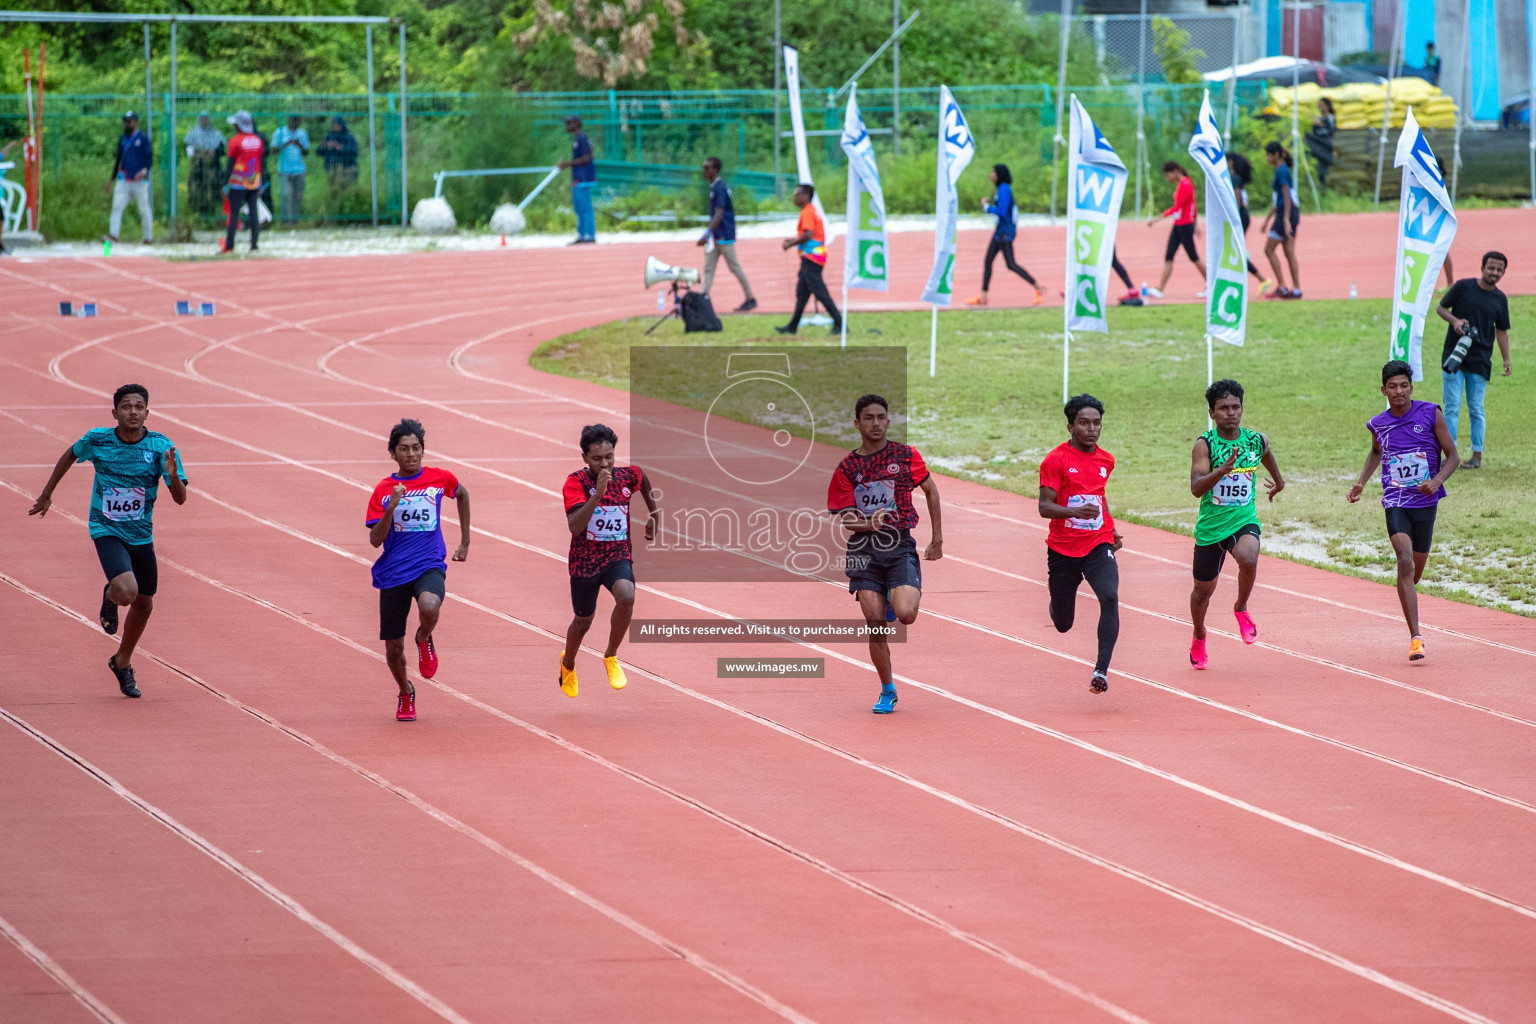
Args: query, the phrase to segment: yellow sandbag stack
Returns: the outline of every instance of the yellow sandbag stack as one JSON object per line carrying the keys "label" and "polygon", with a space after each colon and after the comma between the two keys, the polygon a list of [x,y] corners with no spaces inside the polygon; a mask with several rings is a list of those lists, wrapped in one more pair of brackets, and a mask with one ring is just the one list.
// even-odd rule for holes
{"label": "yellow sandbag stack", "polygon": [[[1342,130],[1380,127],[1386,109],[1387,91],[1386,86],[1369,83],[1350,83],[1342,86],[1324,89],[1313,83],[1301,83],[1295,91],[1299,100],[1298,119],[1309,127],[1318,110],[1318,99],[1328,97],[1334,105],[1338,128]],[[1419,125],[1429,128],[1454,128],[1456,118],[1455,102],[1437,87],[1419,77],[1401,77],[1391,80],[1391,126],[1400,127],[1404,124],[1406,111],[1411,106]],[[1275,87],[1270,90],[1270,102],[1264,113],[1287,118],[1291,115],[1293,91],[1290,87]]]}

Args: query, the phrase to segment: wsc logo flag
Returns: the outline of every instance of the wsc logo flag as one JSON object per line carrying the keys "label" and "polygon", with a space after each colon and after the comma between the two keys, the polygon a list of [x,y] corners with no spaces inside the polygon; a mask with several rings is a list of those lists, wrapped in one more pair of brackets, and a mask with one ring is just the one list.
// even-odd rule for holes
{"label": "wsc logo flag", "polygon": [[840,145],[848,160],[848,169],[844,280],[845,287],[888,291],[888,274],[887,257],[889,250],[884,199],[872,144],[857,105],[855,84],[848,99]]}
{"label": "wsc logo flag", "polygon": [[958,208],[956,186],[960,176],[975,155],[975,143],[965,119],[947,86],[941,86],[935,211],[936,217],[934,264],[921,298],[923,302],[946,306],[951,305]]}
{"label": "wsc logo flag", "polygon": [[1114,252],[1115,238],[1127,177],[1125,166],[1074,94],[1071,98],[1071,116],[1069,134],[1067,269],[1068,284],[1066,330],[1107,332],[1106,298]]}
{"label": "wsc logo flag", "polygon": [[1422,340],[1425,320],[1440,270],[1457,231],[1457,221],[1433,154],[1410,108],[1396,148],[1394,166],[1402,168],[1399,235],[1396,252],[1393,314],[1389,345],[1389,359],[1403,359],[1411,365],[1415,382],[1423,379]]}
{"label": "wsc logo flag", "polygon": [[1205,229],[1206,261],[1206,332],[1212,337],[1236,346],[1244,345],[1248,300],[1246,267],[1247,255],[1237,200],[1226,161],[1226,155],[1207,92],[1203,98],[1196,131],[1189,143],[1187,150],[1205,175],[1206,220]]}

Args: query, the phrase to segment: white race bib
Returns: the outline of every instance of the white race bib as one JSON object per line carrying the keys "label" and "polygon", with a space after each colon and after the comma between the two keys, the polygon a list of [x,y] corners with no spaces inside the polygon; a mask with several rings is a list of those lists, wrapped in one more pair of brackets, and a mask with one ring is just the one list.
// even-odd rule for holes
{"label": "white race bib", "polygon": [[1428,457],[1420,452],[1392,454],[1388,459],[1388,471],[1392,486],[1400,488],[1416,487],[1420,483],[1430,478]]}
{"label": "white race bib", "polygon": [[1095,495],[1073,495],[1068,498],[1066,503],[1068,508],[1076,508],[1090,503],[1098,505],[1098,513],[1094,519],[1069,518],[1064,521],[1070,528],[1082,530],[1096,530],[1103,527],[1103,498]]}
{"label": "white race bib", "polygon": [[1210,492],[1215,505],[1224,507],[1243,506],[1252,502],[1254,490],[1254,473],[1231,473],[1220,479]]}
{"label": "white race bib", "polygon": [[895,507],[895,486],[892,481],[878,480],[859,484],[854,489],[856,509],[863,515],[871,516],[882,510],[893,511]]}
{"label": "white race bib", "polygon": [[101,509],[104,516],[111,521],[133,521],[141,519],[147,508],[146,489],[142,488],[104,488],[101,497]]}
{"label": "white race bib", "polygon": [[605,506],[599,505],[594,510],[586,529],[586,539],[594,541],[622,541],[628,537],[629,511],[626,506]]}
{"label": "white race bib", "polygon": [[401,532],[434,532],[438,526],[438,507],[435,494],[428,492],[404,495],[394,510],[393,519],[396,529]]}

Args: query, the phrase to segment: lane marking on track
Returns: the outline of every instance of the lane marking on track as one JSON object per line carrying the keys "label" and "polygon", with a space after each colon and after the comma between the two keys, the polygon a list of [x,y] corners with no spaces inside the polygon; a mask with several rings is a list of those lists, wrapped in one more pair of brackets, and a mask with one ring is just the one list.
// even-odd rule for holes
{"label": "lane marking on track", "polygon": [[[1107,870],[1215,916],[1471,1024],[1494,1024],[1488,1018],[1305,940],[1083,848],[894,769],[770,719],[709,696],[639,666],[633,666],[637,673],[679,692],[890,778],[1067,854]],[[366,560],[288,526],[277,523],[204,493],[205,497],[230,510],[348,558],[366,564]],[[558,638],[556,633],[453,592],[447,596],[469,607],[551,639]],[[810,643],[803,645],[856,665],[852,658]],[[435,682],[431,684],[480,706],[481,702]],[[936,694],[947,695],[942,689],[903,679]],[[487,704],[485,709],[498,717],[509,717]],[[0,578],[23,590],[28,588],[0,574]],[[64,608],[72,616],[91,626],[84,616]],[[684,604],[704,610],[704,606],[683,599]],[[7,482],[0,481],[12,490],[20,490]],[[1067,738],[1077,746],[1084,742]],[[352,643],[336,635],[344,643]]]}
{"label": "lane marking on track", "polygon": [[123,1020],[42,950],[24,936],[6,919],[0,916],[0,934],[10,941],[18,950],[66,991],[102,1024],[126,1024]]}
{"label": "lane marking on track", "polygon": [[[452,1024],[471,1023],[442,1001],[381,959],[368,952],[332,926],[314,915],[301,904],[242,863],[167,813],[131,791],[115,778],[63,744],[5,708],[0,706],[0,717],[21,732],[74,765],[118,796],[228,870],[438,1016]],[[41,598],[37,593],[7,576],[0,575],[0,579],[22,592]],[[63,609],[72,616],[76,613]]]}
{"label": "lane marking on track", "polygon": [[[419,797],[299,731],[242,702],[192,673],[140,646],[137,653],[184,678],[234,707],[254,717],[403,800],[407,803],[511,862],[575,900],[708,974],[787,1020],[802,1024],[816,1024],[811,1019],[782,1004],[766,993],[682,945],[668,939],[632,918]],[[94,631],[100,628],[84,615],[1,572],[0,581]],[[236,596],[243,597],[304,625],[312,625],[299,616],[214,580],[169,559],[161,558],[163,562],[184,573]],[[121,787],[111,777],[50,740],[46,740],[45,745],[52,746],[117,792]],[[180,834],[178,825],[167,815],[135,797],[124,797]],[[314,626],[316,630],[383,662],[382,656],[322,627]],[[274,888],[269,892],[254,880],[253,885],[290,910],[300,906],[285,895],[280,900],[272,893],[282,894]],[[43,734],[13,716],[1,706],[0,715],[40,739]],[[455,1022],[465,1020],[443,1005],[442,1010],[427,1005],[440,1015]],[[207,852],[218,849],[199,837],[187,840]],[[260,878],[243,867],[236,872],[249,881]],[[362,959],[360,946],[356,951],[344,945],[348,952]],[[305,911],[298,916],[315,926]],[[329,932],[317,927],[324,934],[337,941]],[[209,854],[224,864],[221,857]],[[382,973],[378,966],[364,960]],[[120,797],[129,791],[122,789]]]}

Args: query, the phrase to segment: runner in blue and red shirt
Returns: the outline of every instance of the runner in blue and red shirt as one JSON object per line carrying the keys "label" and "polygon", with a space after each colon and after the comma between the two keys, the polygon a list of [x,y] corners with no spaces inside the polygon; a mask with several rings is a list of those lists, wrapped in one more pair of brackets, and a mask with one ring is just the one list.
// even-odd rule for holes
{"label": "runner in blue and red shirt", "polygon": [[1387,529],[1396,558],[1398,595],[1411,636],[1409,660],[1422,660],[1426,653],[1419,622],[1416,585],[1422,576],[1431,547],[1438,502],[1447,495],[1443,485],[1460,465],[1459,456],[1439,405],[1413,400],[1412,368],[1406,361],[1392,360],[1383,366],[1381,391],[1388,401],[1388,408],[1367,421],[1373,444],[1358,479],[1346,495],[1348,503],[1358,502],[1371,475],[1380,467]]}
{"label": "runner in blue and red shirt", "polygon": [[404,637],[412,600],[417,604],[419,625],[414,637],[418,650],[418,669],[423,678],[432,679],[439,665],[433,636],[446,590],[446,547],[441,526],[441,507],[444,497],[456,499],[461,538],[452,560],[466,561],[470,539],[470,506],[467,491],[451,472],[424,466],[424,428],[418,420],[404,419],[391,430],[388,444],[399,470],[377,484],[369,502],[366,520],[371,545],[384,549],[372,568],[373,585],[380,591],[380,639],[385,642],[387,662],[398,686],[397,721],[415,721],[415,689],[407,677]]}
{"label": "runner in blue and red shirt", "polygon": [[606,586],[615,599],[604,663],[612,689],[623,689],[628,680],[616,655],[632,616],[635,590],[630,533],[630,502],[638,494],[649,508],[644,537],[650,542],[655,536],[660,513],[650,477],[637,466],[615,466],[616,432],[601,423],[583,427],[579,440],[585,468],[569,474],[563,488],[563,503],[571,536],[569,555],[570,587],[574,616],[568,628],[566,647],[560,652],[558,682],[563,693],[573,699],[579,694],[574,657],[592,624],[600,590]]}
{"label": "runner in blue and red shirt", "polygon": [[[921,596],[921,565],[911,531],[920,520],[912,499],[913,489],[921,489],[926,497],[932,534],[923,556],[927,561],[942,558],[941,506],[937,487],[920,453],[911,446],[888,439],[889,418],[886,398],[867,393],[855,403],[855,423],[863,443],[842,459],[831,478],[826,507],[849,532],[844,571],[866,621],[873,626],[896,620],[909,625],[917,618]],[[891,714],[898,699],[893,683],[890,644],[885,636],[871,633],[868,643],[871,658],[881,682],[881,694],[872,711],[877,714]]]}

